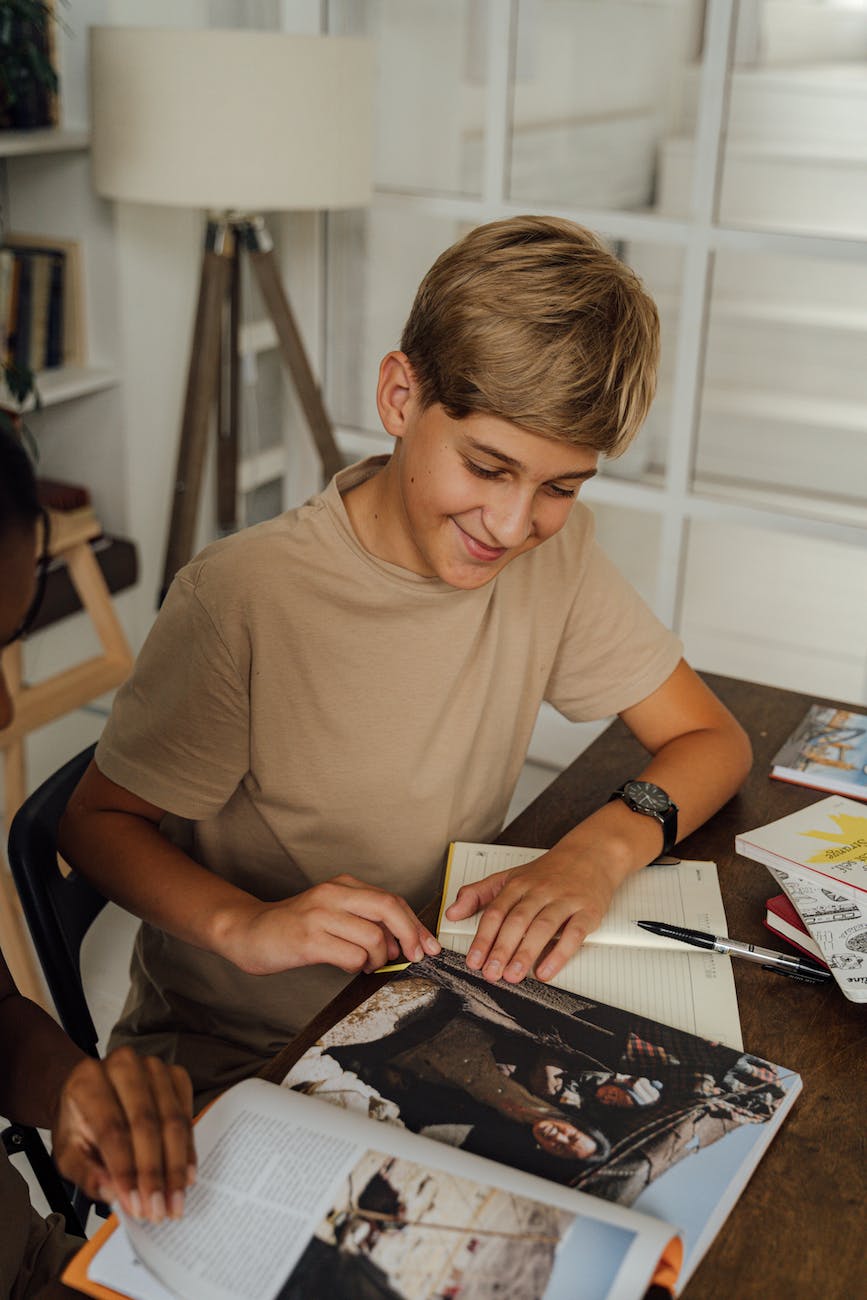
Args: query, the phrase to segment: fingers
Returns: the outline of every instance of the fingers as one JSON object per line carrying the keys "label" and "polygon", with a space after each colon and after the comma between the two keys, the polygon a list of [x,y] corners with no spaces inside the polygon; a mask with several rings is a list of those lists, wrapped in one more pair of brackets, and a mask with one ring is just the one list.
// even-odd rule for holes
{"label": "fingers", "polygon": [[[437,939],[417,917],[405,900],[394,894],[362,883],[349,876],[342,876],[329,883],[331,888],[351,891],[346,898],[341,900],[344,906],[355,915],[377,923],[399,945],[399,949],[409,961],[420,961],[426,953],[434,955],[440,951],[440,945]],[[378,965],[384,964],[386,956],[376,961]],[[400,954],[394,952],[393,960]],[[330,886],[320,886],[324,890]]]}
{"label": "fingers", "polygon": [[184,1191],[195,1175],[195,1157],[191,1132],[192,1090],[187,1073],[153,1058],[140,1057],[129,1048],[121,1048],[101,1062],[85,1061],[70,1074],[61,1098],[55,1146],[61,1171],[84,1188],[88,1195],[110,1200],[117,1199],[127,1214],[158,1222],[168,1216],[177,1217],[183,1212]]}
{"label": "fingers", "polygon": [[550,978],[577,949],[587,932],[579,921],[569,915],[569,903],[563,899],[542,906],[531,893],[510,908],[505,893],[500,900],[486,909],[468,955],[468,967],[480,970],[484,978],[494,981],[503,976],[507,982],[517,983],[532,971],[538,958],[558,935],[556,942],[544,959],[544,976],[537,970],[539,978]]}
{"label": "fingers", "polygon": [[446,910],[445,914],[450,920],[457,921],[472,916],[493,901],[507,883],[514,872],[511,869],[495,873],[479,881],[462,886],[459,890],[454,901]]}

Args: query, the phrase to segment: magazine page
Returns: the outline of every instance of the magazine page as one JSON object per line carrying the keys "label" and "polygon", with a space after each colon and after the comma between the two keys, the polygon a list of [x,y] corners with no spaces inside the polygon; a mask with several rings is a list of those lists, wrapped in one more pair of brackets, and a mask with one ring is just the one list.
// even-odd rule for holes
{"label": "magazine page", "polygon": [[619,1204],[649,1210],[675,1227],[684,1241],[688,1277],[784,1117],[801,1083],[795,1074],[769,1062],[605,1004],[530,980],[518,985],[490,984],[466,968],[463,959],[445,950],[397,976],[320,1039],[288,1072],[285,1085],[345,1108],[389,1122]]}
{"label": "magazine page", "polygon": [[[684,861],[678,865],[653,867],[635,874],[617,891],[604,921],[551,983],[570,992],[597,999],[703,1037],[712,1037],[738,1049],[743,1046],[731,959],[711,951],[697,951],[680,942],[651,934],[632,924],[636,919],[660,920],[714,934],[727,935],[727,925],[715,863]],[[448,950],[466,955],[478,924],[478,916],[450,923],[444,913],[463,885],[539,857],[543,850],[459,842],[451,846],[437,936]],[[405,962],[388,969],[406,969]]]}
{"label": "magazine page", "polygon": [[[361,1297],[420,1300],[436,1295],[482,1299],[507,1293],[516,1300],[568,1300],[580,1277],[581,1297],[622,1298],[643,1294],[673,1234],[668,1225],[458,1151],[394,1127],[382,1126],[258,1080],[237,1084],[204,1113],[196,1128],[199,1172],[183,1219],[152,1226],[124,1218],[124,1230],[137,1256],[170,1294],[202,1300],[354,1300]],[[106,1245],[90,1263],[90,1280],[116,1285],[123,1271],[105,1276]]]}

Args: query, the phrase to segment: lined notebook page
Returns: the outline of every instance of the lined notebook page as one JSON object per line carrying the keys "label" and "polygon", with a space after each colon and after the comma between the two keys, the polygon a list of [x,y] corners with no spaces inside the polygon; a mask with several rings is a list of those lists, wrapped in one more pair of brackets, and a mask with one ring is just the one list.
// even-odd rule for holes
{"label": "lined notebook page", "polygon": [[[631,877],[617,892],[605,920],[552,984],[740,1049],[742,1042],[731,959],[716,953],[692,950],[680,943],[649,934],[631,923],[636,919],[656,919],[721,935],[728,933],[715,863],[683,862],[678,865],[648,868]],[[444,913],[462,885],[538,858],[545,850],[456,842],[450,850],[438,936],[445,947],[465,955],[478,926],[478,916],[457,923],[446,920]]]}

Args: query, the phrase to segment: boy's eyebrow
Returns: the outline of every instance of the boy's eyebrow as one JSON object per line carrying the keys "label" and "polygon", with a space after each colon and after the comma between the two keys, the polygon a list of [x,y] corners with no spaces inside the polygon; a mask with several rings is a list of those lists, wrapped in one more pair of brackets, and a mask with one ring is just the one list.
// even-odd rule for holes
{"label": "boy's eyebrow", "polygon": [[[467,443],[476,451],[486,454],[510,467],[520,470],[525,470],[526,466],[517,459],[496,448],[484,444],[471,437],[467,437]],[[561,474],[554,475],[552,479],[561,480],[576,480],[585,481],[597,475],[597,468],[581,471],[565,472]]]}

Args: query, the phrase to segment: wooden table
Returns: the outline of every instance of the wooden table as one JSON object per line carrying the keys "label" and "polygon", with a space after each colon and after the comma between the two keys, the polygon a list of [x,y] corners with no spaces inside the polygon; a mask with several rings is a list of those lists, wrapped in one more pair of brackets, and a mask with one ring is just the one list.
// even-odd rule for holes
{"label": "wooden table", "polygon": [[[683,1295],[689,1300],[819,1298],[849,1300],[867,1293],[867,1267],[861,1220],[867,1182],[865,1153],[867,1070],[867,1008],[845,1001],[836,985],[813,987],[770,975],[749,963],[735,961],[734,969],[746,1050],[798,1071],[804,1079],[803,1092]],[[682,842],[677,851],[685,858],[714,860],[718,864],[730,935],[769,946],[784,947],[762,927],[766,899],[779,889],[764,867],[734,855],[734,835],[790,813],[822,797],[817,792],[768,779],[771,757],[814,700],[801,694],[707,674],[705,678],[744,726],[753,741],[755,763],[743,790],[704,826]],[[610,792],[642,768],[646,753],[621,722],[616,721],[501,834],[500,842],[546,848],[607,799]],[[266,1075],[278,1082],[309,1043],[383,982],[383,977],[359,977],[274,1060]]]}

